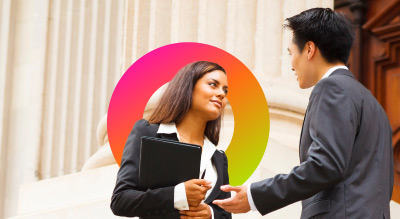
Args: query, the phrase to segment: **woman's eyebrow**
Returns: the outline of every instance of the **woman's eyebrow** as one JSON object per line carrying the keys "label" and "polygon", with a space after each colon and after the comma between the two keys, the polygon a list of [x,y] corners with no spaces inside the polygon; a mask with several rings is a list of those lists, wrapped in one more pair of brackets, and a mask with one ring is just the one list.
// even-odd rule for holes
{"label": "woman's eyebrow", "polygon": [[[218,85],[221,83],[219,81],[213,78],[207,78],[212,80]],[[224,86],[223,88],[228,89],[228,86]]]}
{"label": "woman's eyebrow", "polygon": [[217,80],[213,78],[209,78],[207,79],[213,80],[216,84],[220,84],[221,83]]}

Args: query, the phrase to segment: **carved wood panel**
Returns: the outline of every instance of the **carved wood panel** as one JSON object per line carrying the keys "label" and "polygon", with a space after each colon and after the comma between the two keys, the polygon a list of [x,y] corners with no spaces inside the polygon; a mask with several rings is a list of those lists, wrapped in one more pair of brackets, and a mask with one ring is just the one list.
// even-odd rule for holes
{"label": "carved wood panel", "polygon": [[375,96],[387,113],[389,120],[393,130],[393,139],[395,166],[395,184],[392,199],[400,204],[400,0],[335,0],[335,10],[345,12],[355,24],[356,38],[349,62],[349,66],[356,76],[371,92]]}
{"label": "carved wood panel", "polygon": [[393,131],[394,158],[395,162],[395,184],[392,199],[400,203],[400,113],[400,1],[393,0],[382,9],[366,21],[362,28],[365,32],[364,39],[364,55],[363,59],[364,63],[368,63],[369,68],[365,69],[366,76],[362,81],[371,91],[382,105],[388,115]]}

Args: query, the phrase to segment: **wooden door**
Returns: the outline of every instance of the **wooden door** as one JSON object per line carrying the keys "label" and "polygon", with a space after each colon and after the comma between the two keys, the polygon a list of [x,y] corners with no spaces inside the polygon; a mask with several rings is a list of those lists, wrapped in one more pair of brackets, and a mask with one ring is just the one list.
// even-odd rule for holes
{"label": "wooden door", "polygon": [[392,199],[400,204],[400,0],[335,0],[335,10],[343,12],[351,18],[355,24],[356,39],[349,62],[349,68],[354,73],[358,80],[366,86],[377,99],[383,107],[388,115],[393,132],[393,141],[395,165],[395,181]]}

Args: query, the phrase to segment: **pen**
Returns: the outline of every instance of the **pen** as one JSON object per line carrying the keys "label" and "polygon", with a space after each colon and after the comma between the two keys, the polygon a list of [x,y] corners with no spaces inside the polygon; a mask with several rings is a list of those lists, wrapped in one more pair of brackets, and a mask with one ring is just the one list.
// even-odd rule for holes
{"label": "pen", "polygon": [[205,169],[201,177],[201,179],[204,179],[206,171],[206,169]]}

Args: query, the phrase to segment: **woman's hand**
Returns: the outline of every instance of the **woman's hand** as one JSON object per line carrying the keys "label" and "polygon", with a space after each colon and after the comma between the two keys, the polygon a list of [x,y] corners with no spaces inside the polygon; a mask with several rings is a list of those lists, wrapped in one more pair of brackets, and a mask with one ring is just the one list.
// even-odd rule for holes
{"label": "woman's hand", "polygon": [[187,199],[189,205],[192,206],[198,206],[205,197],[206,193],[210,188],[211,190],[211,182],[208,181],[203,179],[193,179],[185,182],[184,182]]}
{"label": "woman's hand", "polygon": [[189,210],[186,210],[180,211],[181,217],[179,218],[184,219],[190,219],[194,218],[199,219],[210,219],[212,218],[210,206],[204,203],[199,204],[201,205],[195,206],[189,206]]}

